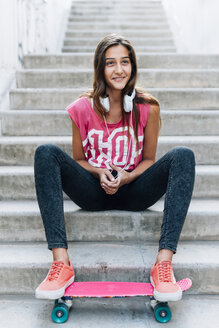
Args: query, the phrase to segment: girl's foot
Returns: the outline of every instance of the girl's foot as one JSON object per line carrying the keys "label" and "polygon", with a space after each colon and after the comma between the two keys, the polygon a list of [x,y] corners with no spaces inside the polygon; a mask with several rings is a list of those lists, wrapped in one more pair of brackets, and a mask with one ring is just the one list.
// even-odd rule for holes
{"label": "girl's foot", "polygon": [[173,272],[171,261],[159,261],[161,262],[156,262],[153,266],[151,270],[150,276],[150,280],[154,288],[154,296],[157,300],[162,302],[171,301],[177,301],[181,299],[182,297],[182,291],[180,287],[176,284],[176,281]]}
{"label": "girl's foot", "polygon": [[70,284],[74,282],[74,278],[75,276],[73,267],[70,261],[69,260],[69,265],[67,265],[62,261],[53,261],[51,267],[47,276],[44,280],[37,288],[35,292],[35,294],[36,298],[47,299],[56,299],[61,298],[64,294],[65,290]]}

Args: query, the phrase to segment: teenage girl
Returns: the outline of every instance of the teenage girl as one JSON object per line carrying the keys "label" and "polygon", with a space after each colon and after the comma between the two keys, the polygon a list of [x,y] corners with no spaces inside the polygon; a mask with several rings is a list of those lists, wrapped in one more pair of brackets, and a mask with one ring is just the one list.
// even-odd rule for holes
{"label": "teenage girl", "polygon": [[175,147],[155,162],[155,158],[160,124],[160,110],[158,101],[151,95],[136,87],[137,67],[135,51],[129,41],[117,34],[109,34],[97,46],[94,57],[94,71],[93,90],[87,92],[66,108],[72,121],[73,139],[72,138],[73,158],[55,145],[51,144],[40,145],[36,150],[34,163],[36,192],[48,244],[48,248],[53,252],[53,262],[46,278],[36,289],[36,297],[55,299],[63,296],[66,287],[74,281],[74,270],[68,256],[63,207],[63,191],[79,206],[84,210],[93,211],[110,210],[115,209],[119,210],[142,211],[153,205],[165,194],[165,199],[163,219],[157,257],[151,269],[150,278],[155,290],[155,297],[161,301],[179,300],[183,294],[175,282],[172,266],[172,257],[176,251],[177,245],[191,199],[194,184],[195,166],[194,153],[187,147]]}

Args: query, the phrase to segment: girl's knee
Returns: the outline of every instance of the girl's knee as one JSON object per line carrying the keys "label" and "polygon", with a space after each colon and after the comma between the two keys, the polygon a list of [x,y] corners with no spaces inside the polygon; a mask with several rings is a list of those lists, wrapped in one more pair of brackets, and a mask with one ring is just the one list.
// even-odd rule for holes
{"label": "girl's knee", "polygon": [[184,146],[179,146],[172,149],[172,150],[174,158],[179,159],[177,160],[189,162],[195,165],[195,155],[192,149],[189,148]]}
{"label": "girl's knee", "polygon": [[170,151],[172,156],[171,156],[175,163],[180,163],[184,165],[184,166],[188,166],[195,167],[195,155],[192,149],[182,146],[178,146],[180,147],[175,147]]}
{"label": "girl's knee", "polygon": [[57,153],[57,152],[59,149],[59,147],[53,144],[43,144],[38,146],[35,151],[35,157],[34,155],[35,162],[37,158],[44,159],[49,159],[47,158],[51,156],[51,154]]}

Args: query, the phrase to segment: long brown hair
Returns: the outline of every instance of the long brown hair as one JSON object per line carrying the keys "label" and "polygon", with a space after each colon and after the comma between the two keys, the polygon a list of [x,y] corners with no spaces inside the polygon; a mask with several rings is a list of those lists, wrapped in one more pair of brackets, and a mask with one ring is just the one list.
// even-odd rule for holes
{"label": "long brown hair", "polygon": [[[98,44],[94,55],[94,59],[93,63],[94,67],[93,90],[87,91],[80,96],[88,96],[89,98],[93,97],[93,103],[96,110],[98,110],[101,115],[107,112],[106,111],[105,108],[101,105],[99,97],[107,97],[106,90],[107,86],[105,80],[104,74],[105,64],[105,54],[108,48],[114,46],[121,45],[125,46],[128,50],[129,56],[131,63],[132,69],[130,78],[124,89],[122,91],[122,103],[123,105],[124,95],[130,95],[135,87],[136,95],[133,101],[133,111],[134,115],[132,115],[134,131],[137,143],[138,145],[138,125],[140,118],[139,108],[135,105],[141,103],[155,104],[159,106],[158,100],[149,93],[145,92],[142,88],[136,87],[137,75],[137,63],[136,54],[134,49],[129,40],[122,36],[115,34],[109,34],[102,40]],[[126,123],[129,132],[129,114],[124,111],[124,108],[122,112],[123,122],[123,127]]]}

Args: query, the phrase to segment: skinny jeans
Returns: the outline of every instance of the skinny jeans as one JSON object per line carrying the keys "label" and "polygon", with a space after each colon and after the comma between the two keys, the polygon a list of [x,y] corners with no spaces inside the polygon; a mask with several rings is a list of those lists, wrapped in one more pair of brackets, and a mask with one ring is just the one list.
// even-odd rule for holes
{"label": "skinny jeans", "polygon": [[113,195],[107,195],[100,185],[100,181],[80,165],[64,151],[54,144],[44,144],[37,147],[34,159],[34,171],[36,194],[44,226],[49,249],[56,248],[68,248],[64,218],[63,199],[63,191],[67,194],[69,198],[84,210],[90,211],[115,210],[141,211],[146,209],[154,204],[165,194],[163,218],[159,243],[159,249],[168,249],[176,253],[177,245],[186,216],[191,199],[194,185],[195,171],[195,159],[193,151],[186,147],[176,147],[171,150],[142,173],[139,177],[129,184],[124,185]]}

